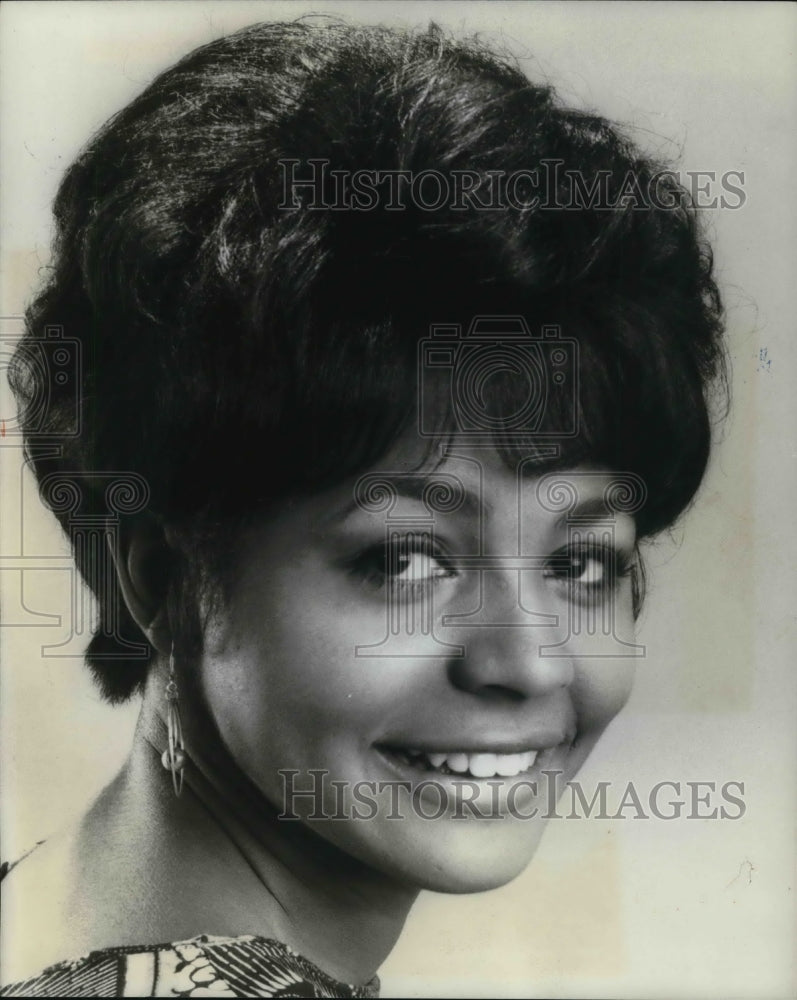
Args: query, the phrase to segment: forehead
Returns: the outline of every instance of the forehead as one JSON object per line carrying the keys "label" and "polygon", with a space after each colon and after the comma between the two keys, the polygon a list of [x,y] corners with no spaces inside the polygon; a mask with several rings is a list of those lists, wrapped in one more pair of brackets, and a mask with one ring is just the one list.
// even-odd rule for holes
{"label": "forehead", "polygon": [[341,518],[359,512],[391,520],[429,516],[525,521],[530,514],[559,518],[576,517],[630,519],[635,507],[633,493],[643,500],[644,488],[633,477],[598,465],[579,464],[569,468],[552,467],[552,461],[540,461],[538,454],[519,452],[510,460],[493,447],[475,444],[464,437],[455,436],[432,447],[407,434],[377,465],[328,494],[324,518]]}

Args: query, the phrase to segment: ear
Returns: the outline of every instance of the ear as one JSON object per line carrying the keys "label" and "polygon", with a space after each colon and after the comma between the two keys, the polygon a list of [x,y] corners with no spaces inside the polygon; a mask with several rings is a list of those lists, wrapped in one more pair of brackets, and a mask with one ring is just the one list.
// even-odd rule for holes
{"label": "ear", "polygon": [[164,527],[149,513],[123,523],[115,539],[108,539],[122,596],[133,619],[156,650],[163,654],[169,654],[172,639],[166,604],[166,597],[174,556],[174,549],[169,545]]}

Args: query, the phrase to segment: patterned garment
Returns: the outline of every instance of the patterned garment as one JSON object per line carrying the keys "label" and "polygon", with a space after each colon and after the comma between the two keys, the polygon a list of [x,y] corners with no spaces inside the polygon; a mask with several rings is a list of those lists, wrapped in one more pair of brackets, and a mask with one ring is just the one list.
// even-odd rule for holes
{"label": "patterned garment", "polygon": [[378,997],[379,981],[376,977],[364,986],[353,986],[337,982],[281,942],[254,936],[227,938],[203,935],[183,942],[149,947],[121,947],[96,951],[83,958],[55,964],[33,978],[3,987],[0,995],[12,997],[226,997],[339,998]]}

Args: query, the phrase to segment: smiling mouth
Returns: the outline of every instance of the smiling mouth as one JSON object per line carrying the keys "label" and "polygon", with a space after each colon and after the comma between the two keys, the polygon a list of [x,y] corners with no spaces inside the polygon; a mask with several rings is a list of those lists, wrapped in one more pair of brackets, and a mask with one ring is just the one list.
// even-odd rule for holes
{"label": "smiling mouth", "polygon": [[469,752],[465,751],[449,752],[430,752],[408,748],[384,747],[378,747],[383,752],[411,767],[426,772],[433,772],[444,775],[478,778],[515,777],[530,770],[535,764],[539,751],[531,750],[515,753]]}

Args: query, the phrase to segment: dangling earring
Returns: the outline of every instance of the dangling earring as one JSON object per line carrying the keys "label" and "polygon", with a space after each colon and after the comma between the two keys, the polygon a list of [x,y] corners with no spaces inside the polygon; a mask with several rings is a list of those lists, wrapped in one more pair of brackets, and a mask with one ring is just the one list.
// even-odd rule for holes
{"label": "dangling earring", "polygon": [[174,643],[172,642],[169,661],[169,677],[166,687],[168,746],[161,757],[163,767],[171,772],[174,791],[177,797],[182,792],[186,755],[184,745],[178,701],[178,692],[174,667]]}

